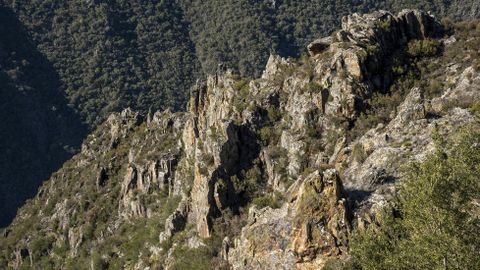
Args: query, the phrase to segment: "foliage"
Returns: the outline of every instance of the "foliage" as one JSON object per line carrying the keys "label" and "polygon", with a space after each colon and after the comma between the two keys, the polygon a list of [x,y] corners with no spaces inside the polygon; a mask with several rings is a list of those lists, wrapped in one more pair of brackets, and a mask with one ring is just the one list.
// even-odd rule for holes
{"label": "foliage", "polygon": [[[86,133],[84,122],[92,129],[107,118],[109,114],[127,107],[142,111],[170,108],[180,110],[185,107],[190,87],[206,73],[215,73],[220,63],[237,71],[244,77],[258,77],[263,69],[270,53],[297,57],[306,51],[306,44],[319,37],[328,35],[340,25],[342,16],[357,12],[366,12],[379,9],[398,11],[404,8],[422,8],[442,17],[447,15],[454,19],[472,19],[478,16],[475,0],[455,1],[338,0],[276,1],[219,0],[205,1],[194,0],[126,1],[74,0],[70,1],[52,0],[25,1],[5,0],[0,4],[2,25],[0,46],[1,82],[0,105],[3,111],[1,121],[8,128],[0,134],[1,145],[5,176],[1,178],[1,191],[10,190],[1,194],[0,211],[5,223],[14,216],[16,207],[35,193],[37,186],[77,150]],[[468,47],[479,48],[477,43],[463,41]],[[25,181],[9,181],[9,179],[22,179]],[[474,25],[465,25],[470,31]],[[305,73],[310,77],[311,69]]]}
{"label": "foliage", "polygon": [[175,259],[173,266],[169,269],[176,270],[206,270],[211,269],[211,261],[213,257],[210,251],[206,247],[201,247],[196,249],[192,249],[187,247],[181,247],[175,249],[173,255]]}
{"label": "foliage", "polygon": [[234,175],[230,177],[230,181],[232,182],[234,189],[238,196],[240,196],[244,200],[248,201],[255,197],[257,193],[261,191],[263,187],[264,183],[261,170],[258,164],[258,160],[255,160],[253,166],[246,170],[242,170],[238,175]]}
{"label": "foliage", "polygon": [[352,270],[356,269],[354,265],[353,264],[352,260],[338,259],[330,259],[328,260],[327,260],[322,270]]}
{"label": "foliage", "polygon": [[478,118],[480,118],[480,102],[477,102],[473,103],[470,109],[471,113],[477,117]]}
{"label": "foliage", "polygon": [[282,194],[278,193],[273,193],[275,194],[268,194],[258,197],[257,197],[252,200],[252,204],[253,204],[260,208],[269,207],[276,209],[281,207],[284,199]]}
{"label": "foliage", "polygon": [[371,225],[364,231],[358,233],[354,238],[351,244],[351,252],[356,262],[364,269],[479,269],[478,253],[480,249],[480,238],[476,232],[480,231],[479,220],[480,210],[478,206],[480,187],[478,176],[480,172],[480,152],[478,148],[480,141],[480,133],[473,126],[456,133],[444,144],[438,145],[437,153],[433,154],[421,163],[412,164],[408,169],[405,178],[400,185],[399,196],[393,211],[384,210],[378,217],[377,223]]}
{"label": "foliage", "polygon": [[441,51],[441,44],[438,40],[427,38],[428,39],[417,40],[413,40],[408,43],[408,47],[407,51],[410,56],[415,57],[430,57],[438,55]]}
{"label": "foliage", "polygon": [[378,23],[378,27],[379,27],[385,31],[389,31],[391,27],[391,21],[389,20],[380,20]]}
{"label": "foliage", "polygon": [[364,148],[364,146],[358,143],[354,145],[352,149],[352,155],[354,159],[358,162],[362,163],[367,157],[367,155]]}
{"label": "foliage", "polygon": [[2,126],[0,130],[0,172],[0,227],[6,226],[16,214],[16,209],[35,194],[39,185],[61,166],[78,148],[86,132],[85,126],[81,123],[81,119],[67,105],[64,93],[58,89],[59,80],[54,67],[35,47],[21,23],[12,11],[4,7],[2,2],[0,6],[0,86],[0,106],[1,110],[0,119]]}
{"label": "foliage", "polygon": [[8,5],[16,14],[39,50],[55,66],[53,72],[58,73],[58,89],[67,93],[68,103],[91,125],[100,124],[112,111],[117,111],[129,106],[139,110],[174,108],[178,109],[183,107],[186,101],[188,89],[194,82],[199,73],[200,65],[195,55],[194,46],[189,37],[188,26],[183,17],[182,9],[173,1],[148,1],[144,3],[132,3],[121,1],[67,1],[49,0],[42,3],[7,1]]}

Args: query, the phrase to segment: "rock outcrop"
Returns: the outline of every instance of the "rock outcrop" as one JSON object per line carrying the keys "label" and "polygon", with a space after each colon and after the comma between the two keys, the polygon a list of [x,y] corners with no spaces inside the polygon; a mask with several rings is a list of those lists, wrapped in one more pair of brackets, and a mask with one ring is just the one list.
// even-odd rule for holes
{"label": "rock outcrop", "polygon": [[264,208],[260,209],[254,207],[250,209],[247,225],[243,228],[239,239],[235,240],[234,245],[228,255],[230,261],[234,269],[320,269],[325,262],[326,258],[339,255],[346,251],[350,229],[347,205],[342,186],[336,171],[332,169],[322,172],[316,171],[305,177],[299,178],[291,190],[292,196],[291,201],[285,204],[279,209]]}
{"label": "rock outcrop", "polygon": [[240,78],[231,71],[221,68],[204,82],[198,82],[192,90],[187,112],[150,112],[145,116],[131,110],[115,113],[83,143],[82,151],[41,187],[36,198],[20,211],[16,220],[5,233],[6,248],[3,257],[9,267],[36,266],[39,258],[48,258],[56,268],[68,268],[72,258],[81,258],[90,264],[103,263],[130,269],[172,269],[187,254],[198,256],[217,255],[212,267],[229,266],[234,269],[320,269],[332,260],[348,260],[348,246],[352,231],[374,222],[375,214],[394,197],[397,180],[402,178],[402,166],[413,160],[420,160],[435,149],[434,137],[456,130],[465,125],[476,125],[478,121],[462,101],[479,101],[478,72],[472,67],[449,67],[452,85],[437,97],[428,100],[422,87],[409,88],[384,122],[352,136],[352,131],[373,95],[383,95],[393,81],[392,53],[404,50],[412,39],[436,38],[442,29],[434,16],[415,10],[406,10],[396,15],[384,11],[363,15],[355,14],[342,19],[342,29],[330,37],[315,40],[308,48],[312,57],[294,62],[271,54],[262,77],[251,81]]}
{"label": "rock outcrop", "polygon": [[439,37],[442,33],[442,27],[434,17],[426,13],[416,10],[405,10],[396,15],[384,10],[365,15],[353,14],[342,19],[342,28],[332,37],[316,40],[308,46],[311,56],[317,56],[322,59],[316,67],[317,73],[321,74],[320,83],[323,89],[328,89],[328,93],[333,99],[325,109],[327,114],[341,114],[347,117],[354,117],[362,108],[363,100],[371,95],[375,89],[385,89],[392,82],[392,74],[388,66],[395,52],[405,46],[409,40]]}

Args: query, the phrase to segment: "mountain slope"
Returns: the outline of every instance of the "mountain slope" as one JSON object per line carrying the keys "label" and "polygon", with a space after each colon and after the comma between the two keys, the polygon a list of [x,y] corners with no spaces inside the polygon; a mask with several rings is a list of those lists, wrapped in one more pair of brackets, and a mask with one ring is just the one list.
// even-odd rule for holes
{"label": "mountain slope", "polygon": [[36,45],[54,65],[55,70],[59,73],[62,86],[70,102],[80,115],[88,124],[97,124],[104,120],[112,111],[117,111],[130,106],[147,111],[150,106],[156,109],[169,107],[180,109],[185,102],[187,90],[194,81],[199,68],[192,45],[188,35],[188,27],[183,18],[182,11],[174,1],[147,2],[143,4],[120,1],[41,1],[37,3],[29,2],[20,3],[15,1],[9,4],[28,31]]}
{"label": "mountain slope", "polygon": [[68,105],[67,101],[60,87],[59,78],[50,62],[37,49],[32,42],[28,34],[10,10],[0,7],[0,83],[1,87],[0,96],[0,122],[2,126],[0,130],[0,162],[1,166],[0,175],[0,226],[6,226],[15,215],[16,209],[22,205],[25,199],[32,197],[36,192],[40,182],[48,179],[53,171],[57,170],[66,160],[70,158],[79,146],[87,130],[81,120]]}
{"label": "mountain slope", "polygon": [[81,152],[72,158],[41,187],[37,196],[22,207],[0,241],[0,266],[4,268],[77,269],[142,269],[149,266],[155,269],[226,269],[270,269],[280,267],[304,269],[320,268],[330,261],[349,262],[349,240],[355,231],[374,222],[381,208],[395,197],[396,182],[402,182],[402,165],[423,158],[435,149],[434,141],[467,126],[478,131],[479,119],[474,112],[480,98],[478,43],[480,39],[478,22],[457,24],[453,36],[432,16],[418,11],[405,11],[396,15],[386,12],[376,12],[362,16],[357,14],[343,18],[342,28],[329,37],[314,41],[309,47],[310,56],[294,61],[271,55],[261,78],[253,80],[245,79],[230,70],[222,70],[193,86],[187,112],[160,112],[144,114],[128,110],[113,114],[84,141]]}
{"label": "mountain slope", "polygon": [[[73,123],[80,127],[84,121],[91,131],[111,114],[128,107],[146,113],[150,108],[154,111],[168,108],[183,110],[187,101],[190,87],[199,79],[216,72],[219,65],[224,65],[234,70],[244,77],[259,77],[270,53],[296,57],[306,52],[306,45],[319,35],[329,34],[339,25],[342,16],[354,12],[364,12],[380,8],[399,11],[403,8],[421,7],[443,17],[458,19],[479,18],[479,6],[478,1],[352,1],[348,0],[310,1],[212,1],[172,0],[136,2],[95,0],[89,1],[76,0],[67,2],[56,0],[20,1],[7,0],[1,3],[2,11],[9,13],[3,27],[11,25],[22,29],[22,34],[8,40],[9,46],[22,48],[26,37],[31,52],[37,52],[49,66],[42,69],[42,73],[52,84],[46,87],[40,80],[33,79],[30,86],[34,88],[48,88],[64,98],[56,108],[67,105],[69,113],[74,112]],[[0,166],[5,173],[0,177],[3,193],[11,194],[13,189],[22,195],[7,200],[0,224],[8,224],[17,206],[35,190],[65,158],[49,161],[48,155],[56,155],[34,149],[40,144],[31,142],[31,135],[7,134],[2,138],[2,144],[31,145],[23,148],[24,156],[30,156],[29,160],[8,155]],[[50,143],[63,146],[68,145],[74,153],[85,133],[75,131],[74,139],[68,143],[56,138]],[[35,167],[34,173],[16,175],[22,170],[15,166],[9,173],[11,160],[21,160],[28,167]],[[22,68],[21,59],[14,63],[1,63],[11,69]],[[14,120],[13,116],[8,118],[9,127],[22,120]],[[51,106],[46,98],[37,106],[44,107]],[[14,86],[9,92],[22,92],[20,87]],[[7,110],[12,110],[9,102],[2,102],[2,106],[8,106]],[[26,94],[25,99],[37,99]],[[43,162],[39,168],[37,157]],[[34,111],[38,116],[44,113]],[[15,129],[32,129],[15,127]]]}
{"label": "mountain slope", "polygon": [[34,2],[6,1],[5,6],[12,9],[31,37],[33,43],[49,60],[58,74],[61,88],[79,115],[91,125],[98,124],[114,111],[118,111],[129,106],[145,113],[150,107],[154,110],[169,108],[177,110],[184,108],[190,86],[205,73],[210,74],[215,72],[219,63],[240,72],[242,76],[259,76],[271,52],[286,56],[299,56],[309,42],[319,35],[326,35],[339,25],[342,16],[355,12],[365,12],[372,9],[382,8],[394,10],[413,7],[421,7],[443,17],[448,16],[457,19],[473,19],[479,16],[479,7],[475,1],[455,1],[448,3],[441,1],[418,2],[376,1],[278,1],[211,1],[207,3],[200,1],[148,1],[144,3],[129,3],[122,1],[69,1],[45,0]]}

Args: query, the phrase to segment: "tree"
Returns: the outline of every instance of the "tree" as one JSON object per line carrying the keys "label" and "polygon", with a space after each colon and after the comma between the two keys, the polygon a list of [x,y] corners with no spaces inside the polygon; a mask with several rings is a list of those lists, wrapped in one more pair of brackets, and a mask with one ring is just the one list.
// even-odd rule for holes
{"label": "tree", "polygon": [[480,269],[480,237],[478,233],[480,228],[480,133],[478,129],[470,128],[461,131],[452,136],[448,141],[439,141],[438,146],[438,151],[421,163],[416,163],[410,166],[404,180],[399,186],[399,192],[398,199],[392,209],[386,209],[379,215],[377,224],[369,226],[366,230],[358,233],[352,241],[351,252],[357,264],[364,269]]}

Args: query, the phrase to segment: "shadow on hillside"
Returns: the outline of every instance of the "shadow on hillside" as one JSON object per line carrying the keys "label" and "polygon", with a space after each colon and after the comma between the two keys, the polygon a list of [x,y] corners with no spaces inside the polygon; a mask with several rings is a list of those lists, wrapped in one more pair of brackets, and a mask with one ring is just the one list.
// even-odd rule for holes
{"label": "shadow on hillside", "polygon": [[30,39],[22,24],[10,9],[0,6],[0,180],[0,228],[8,225],[14,217],[18,208],[29,198],[34,196],[40,184],[49,178],[79,147],[88,130],[81,120],[67,105],[67,101],[60,87],[60,79],[52,65],[37,49]]}

